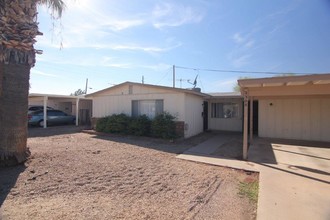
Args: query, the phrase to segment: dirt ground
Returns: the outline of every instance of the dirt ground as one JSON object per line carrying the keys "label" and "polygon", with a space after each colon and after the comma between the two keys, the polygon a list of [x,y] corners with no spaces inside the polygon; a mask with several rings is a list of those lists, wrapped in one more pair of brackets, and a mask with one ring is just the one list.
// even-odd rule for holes
{"label": "dirt ground", "polygon": [[257,174],[176,159],[176,155],[206,139],[209,134],[205,134],[191,139],[171,143],[166,141],[149,138],[117,136],[102,136],[80,133],[71,127],[61,127],[44,130],[38,128],[30,129],[28,144],[32,153],[30,160],[23,165],[16,167],[0,168],[0,219],[128,219],[256,219],[256,204],[252,203],[247,197],[243,197],[238,194],[239,183],[259,179]]}

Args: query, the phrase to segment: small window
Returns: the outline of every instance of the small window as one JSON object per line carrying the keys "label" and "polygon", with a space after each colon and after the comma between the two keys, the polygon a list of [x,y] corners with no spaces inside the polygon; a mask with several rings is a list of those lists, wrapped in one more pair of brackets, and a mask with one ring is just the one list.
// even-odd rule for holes
{"label": "small window", "polygon": [[163,100],[133,100],[132,103],[132,116],[135,117],[142,115],[146,115],[147,116],[151,119],[158,115],[163,113]]}
{"label": "small window", "polygon": [[129,85],[129,94],[133,94],[133,85]]}
{"label": "small window", "polygon": [[212,103],[211,106],[211,117],[214,118],[238,118],[239,116],[239,104],[237,103]]}

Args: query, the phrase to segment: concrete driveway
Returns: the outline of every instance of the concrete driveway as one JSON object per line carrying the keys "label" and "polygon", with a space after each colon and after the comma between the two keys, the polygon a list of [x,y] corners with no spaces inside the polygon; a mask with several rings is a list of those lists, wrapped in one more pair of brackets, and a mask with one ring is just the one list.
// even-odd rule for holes
{"label": "concrete driveway", "polygon": [[256,138],[250,147],[249,152],[249,161],[256,163],[260,174],[260,182],[258,208],[258,219],[330,219],[330,143],[321,143],[302,141],[295,141],[268,139]]}
{"label": "concrete driveway", "polygon": [[[177,156],[177,158],[239,169],[255,171],[260,172],[259,181],[259,194],[257,219],[268,220],[297,219],[301,220],[308,219],[319,220],[330,219],[330,143],[324,143],[308,142],[255,138],[249,149],[248,161],[244,161],[227,158],[220,158],[211,154],[228,140],[232,140],[233,136],[225,136],[228,134],[220,134]],[[236,138],[242,138],[239,134]]]}

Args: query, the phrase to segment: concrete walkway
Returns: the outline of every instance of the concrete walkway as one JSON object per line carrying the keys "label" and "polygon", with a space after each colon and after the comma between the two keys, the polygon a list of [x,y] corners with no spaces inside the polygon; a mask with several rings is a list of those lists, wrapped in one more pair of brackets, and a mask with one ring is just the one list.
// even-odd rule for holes
{"label": "concrete walkway", "polygon": [[249,161],[243,161],[227,159],[211,156],[212,153],[216,151],[218,147],[233,137],[224,135],[219,135],[186,151],[182,154],[177,156],[177,158],[233,168],[260,172],[259,185],[259,193],[257,218],[262,220],[283,219],[310,219],[317,220],[330,219],[330,146],[308,146],[313,143],[307,143],[306,146],[302,146],[298,143],[285,144],[273,140],[261,139],[256,139],[250,147],[249,152]]}

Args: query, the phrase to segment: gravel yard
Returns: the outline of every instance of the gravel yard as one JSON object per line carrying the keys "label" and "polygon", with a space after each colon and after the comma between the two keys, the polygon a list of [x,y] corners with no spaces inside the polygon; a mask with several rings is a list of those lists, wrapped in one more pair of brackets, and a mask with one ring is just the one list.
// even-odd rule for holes
{"label": "gravel yard", "polygon": [[175,155],[208,138],[208,133],[188,140],[183,140],[173,143],[166,141],[149,138],[117,136],[100,136],[76,132],[73,128],[60,127],[44,130],[36,128],[30,129],[30,136],[28,142],[32,155],[29,161],[24,165],[8,168],[0,168],[0,218],[7,219],[171,219],[256,219],[256,204],[251,202],[247,197],[239,195],[239,183],[259,179],[257,174],[176,159]]}

